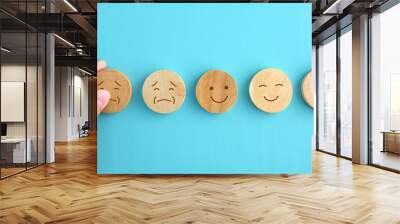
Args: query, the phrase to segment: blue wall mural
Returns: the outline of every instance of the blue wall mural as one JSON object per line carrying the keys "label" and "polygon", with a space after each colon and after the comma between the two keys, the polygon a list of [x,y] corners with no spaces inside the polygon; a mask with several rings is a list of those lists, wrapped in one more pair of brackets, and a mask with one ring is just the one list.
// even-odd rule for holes
{"label": "blue wall mural", "polygon": [[[313,111],[302,99],[301,90],[301,80],[311,69],[311,4],[98,4],[98,59],[105,59],[110,67],[125,73],[131,81],[133,89],[133,96],[131,102],[123,111],[113,114],[101,114],[98,119],[98,173],[105,174],[240,174],[311,173],[311,141],[313,125]],[[249,84],[254,74],[260,70],[269,67],[279,68],[289,76],[293,84],[293,98],[287,109],[279,113],[265,113],[254,106],[249,95]],[[174,70],[185,80],[187,96],[179,111],[164,115],[153,112],[145,105],[141,94],[143,82],[150,73],[162,69]],[[238,98],[236,103],[228,112],[220,114],[209,113],[202,109],[196,100],[195,91],[196,84],[201,75],[209,69],[220,69],[226,71],[236,80],[238,89]]]}

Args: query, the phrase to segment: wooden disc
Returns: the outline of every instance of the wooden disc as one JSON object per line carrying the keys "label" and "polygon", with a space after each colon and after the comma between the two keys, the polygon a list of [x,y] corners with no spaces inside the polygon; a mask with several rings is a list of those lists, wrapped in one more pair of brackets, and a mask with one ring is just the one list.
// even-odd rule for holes
{"label": "wooden disc", "polygon": [[313,91],[312,78],[312,74],[310,73],[308,73],[304,78],[302,82],[302,84],[301,88],[303,97],[306,103],[312,108],[314,108]]}
{"label": "wooden disc", "polygon": [[252,79],[250,84],[249,91],[251,99],[256,107],[265,112],[269,112],[273,113],[282,111],[290,104],[292,97],[293,91],[292,84],[289,78],[285,73],[278,69],[272,68],[264,69],[256,73]]}
{"label": "wooden disc", "polygon": [[237,99],[237,86],[235,80],[227,73],[221,70],[209,70],[201,76],[197,84],[196,89],[196,97],[201,107],[207,111],[213,113],[222,113],[228,111],[235,103]]}
{"label": "wooden disc", "polygon": [[132,89],[131,84],[127,76],[120,72],[116,70],[105,69],[98,72],[97,77],[97,89],[103,89],[109,91],[110,95],[110,99],[107,105],[102,112],[107,113],[111,113],[118,112],[125,108],[129,103],[132,96]]}
{"label": "wooden disc", "polygon": [[142,93],[145,104],[152,110],[158,113],[164,114],[173,112],[180,108],[184,101],[185,100],[186,92],[184,81],[182,79],[178,74],[172,71],[166,70],[159,70],[149,75],[146,79],[143,85],[142,89]]}

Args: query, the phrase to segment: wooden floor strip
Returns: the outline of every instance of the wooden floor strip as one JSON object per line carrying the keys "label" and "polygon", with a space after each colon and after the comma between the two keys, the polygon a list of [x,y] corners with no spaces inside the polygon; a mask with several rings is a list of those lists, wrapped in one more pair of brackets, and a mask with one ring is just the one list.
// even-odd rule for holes
{"label": "wooden floor strip", "polygon": [[318,152],[313,153],[313,175],[307,175],[170,175],[96,175],[96,138],[92,136],[75,142],[56,144],[56,163],[42,166],[0,181],[0,223],[175,223],[310,223],[400,223],[400,175],[369,166],[354,165],[349,161]]}

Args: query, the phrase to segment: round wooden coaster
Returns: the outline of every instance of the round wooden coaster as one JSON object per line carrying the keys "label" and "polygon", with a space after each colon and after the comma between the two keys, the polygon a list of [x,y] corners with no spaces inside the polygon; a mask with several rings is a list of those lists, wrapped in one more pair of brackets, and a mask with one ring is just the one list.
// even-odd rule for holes
{"label": "round wooden coaster", "polygon": [[132,96],[132,89],[131,84],[127,76],[120,72],[116,70],[104,69],[97,73],[97,89],[103,89],[109,91],[110,95],[110,99],[107,105],[102,112],[107,113],[113,113],[118,112],[125,108],[129,103]]}
{"label": "round wooden coaster", "polygon": [[166,70],[159,70],[149,75],[146,79],[143,85],[142,89],[142,93],[145,104],[152,110],[158,113],[162,113],[162,114],[174,112],[174,111],[178,110],[185,100],[186,92],[184,81],[182,79],[178,74],[172,71]]}
{"label": "round wooden coaster", "polygon": [[312,74],[310,73],[308,73],[304,78],[302,82],[302,84],[301,88],[303,97],[306,103],[312,108],[314,108],[313,91],[312,78]]}
{"label": "round wooden coaster", "polygon": [[252,79],[250,84],[249,91],[251,99],[256,107],[265,112],[269,112],[273,113],[282,111],[290,104],[292,97],[293,91],[292,84],[289,78],[285,73],[278,69],[272,68],[264,69],[256,73]]}
{"label": "round wooden coaster", "polygon": [[196,97],[201,107],[207,111],[213,113],[222,113],[228,111],[235,103],[237,99],[237,86],[235,80],[227,73],[221,70],[209,70],[201,76],[197,84],[196,89]]}

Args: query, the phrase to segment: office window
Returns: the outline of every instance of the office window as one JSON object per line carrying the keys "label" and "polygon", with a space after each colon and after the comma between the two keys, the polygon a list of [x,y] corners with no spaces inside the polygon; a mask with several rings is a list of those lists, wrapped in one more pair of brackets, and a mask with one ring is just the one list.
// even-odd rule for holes
{"label": "office window", "polygon": [[341,142],[340,152],[341,156],[352,158],[352,34],[351,27],[346,28],[348,29],[343,30],[340,39],[340,104],[340,144]]}
{"label": "office window", "polygon": [[324,151],[332,153],[336,153],[336,37],[334,36],[324,43],[319,45],[318,52],[318,107],[319,105],[318,114],[318,149]]}
{"label": "office window", "polygon": [[400,18],[400,6],[399,4],[383,12],[373,16],[371,20],[372,44],[372,53],[371,93],[371,125],[372,145],[371,160],[373,164],[397,170],[400,170],[400,65],[399,61],[400,43],[400,35],[398,25]]}

